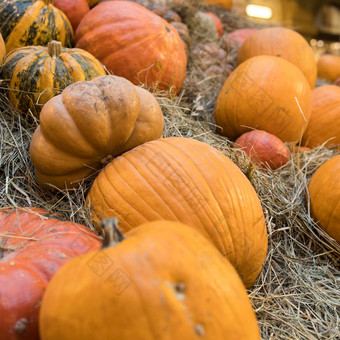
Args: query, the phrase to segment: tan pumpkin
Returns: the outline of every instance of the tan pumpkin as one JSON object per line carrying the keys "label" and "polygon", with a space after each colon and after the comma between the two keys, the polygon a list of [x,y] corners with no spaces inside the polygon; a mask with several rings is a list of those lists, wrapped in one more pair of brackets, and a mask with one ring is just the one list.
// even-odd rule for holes
{"label": "tan pumpkin", "polygon": [[10,101],[16,109],[25,114],[30,107],[34,115],[38,117],[42,107],[47,101],[62,91],[67,86],[77,81],[90,80],[96,77],[105,75],[106,72],[100,62],[88,52],[80,49],[73,49],[63,48],[60,42],[53,41],[48,44],[48,47],[38,46],[29,46],[17,49],[8,54],[4,60],[4,64],[1,70],[1,76],[8,88],[8,96]]}
{"label": "tan pumpkin", "polygon": [[70,261],[59,270],[50,283],[43,298],[40,316],[40,340],[81,339],[141,340],[198,339],[214,340],[219,339],[250,340],[260,340],[260,333],[255,314],[245,289],[233,266],[219,254],[211,244],[194,229],[183,224],[166,221],[159,221],[144,224],[126,234],[126,238],[113,239],[107,238],[101,251],[93,252]]}
{"label": "tan pumpkin", "polygon": [[313,148],[322,145],[324,142],[326,146],[340,145],[340,87],[333,85],[323,85],[312,90],[312,104],[311,117],[302,140],[303,145]]}
{"label": "tan pumpkin", "polygon": [[193,226],[205,236],[228,258],[238,271],[246,285],[251,286],[261,270],[266,255],[267,245],[267,235],[265,222],[260,202],[251,184],[237,166],[220,152],[209,145],[192,139],[178,138],[165,138],[146,143],[120,156],[107,165],[96,178],[87,197],[87,203],[91,208],[93,221],[100,232],[99,223],[102,218],[112,216],[120,217],[121,230],[125,232],[145,222],[162,219],[177,221]]}
{"label": "tan pumpkin", "polygon": [[119,154],[144,142],[162,137],[164,119],[161,110],[154,96],[146,90],[135,86],[124,78],[109,75],[95,78],[91,81],[77,82],[67,87],[63,92],[46,103],[40,115],[40,124],[33,135],[30,148],[31,157],[38,181],[47,188],[53,186],[60,188],[78,187],[80,181],[96,172],[111,159]]}
{"label": "tan pumpkin", "polygon": [[311,89],[303,73],[293,64],[282,58],[271,56],[256,56],[245,61],[234,70],[227,79],[220,92],[216,105],[215,119],[221,134],[235,140],[242,134],[253,129],[263,130],[275,135],[284,142],[296,142],[300,140],[310,118],[311,112]]}
{"label": "tan pumpkin", "polygon": [[317,69],[315,58],[311,47],[303,37],[292,29],[280,27],[271,27],[259,30],[248,37],[242,45],[238,53],[237,63],[239,64],[252,57],[260,55],[270,55],[279,57],[287,60],[297,66],[304,74],[312,88],[316,85]]}
{"label": "tan pumpkin", "polygon": [[340,76],[340,56],[338,56],[330,54],[325,54],[320,56],[317,62],[317,74],[319,78],[327,79],[328,80],[332,82],[336,81]]}
{"label": "tan pumpkin", "polygon": [[6,54],[6,47],[3,39],[1,33],[0,34],[0,66],[3,62],[3,60]]}
{"label": "tan pumpkin", "polygon": [[340,197],[340,155],[339,155],[332,158],[319,167],[312,177],[308,186],[310,202],[310,207],[311,215],[321,228],[340,244],[340,211],[339,207]]}

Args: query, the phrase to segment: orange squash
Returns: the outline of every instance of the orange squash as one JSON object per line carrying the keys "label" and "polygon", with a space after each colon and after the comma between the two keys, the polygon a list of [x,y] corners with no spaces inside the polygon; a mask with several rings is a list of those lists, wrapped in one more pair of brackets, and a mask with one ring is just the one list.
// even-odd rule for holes
{"label": "orange squash", "polygon": [[270,55],[279,57],[287,60],[297,66],[304,74],[312,88],[316,85],[317,69],[315,58],[311,47],[301,35],[293,30],[281,27],[271,27],[259,30],[248,37],[239,50],[237,62],[239,64],[252,57],[260,55]]}
{"label": "orange squash", "polygon": [[126,238],[104,240],[106,245],[99,251],[73,259],[60,269],[49,284],[43,299],[40,316],[40,340],[81,339],[141,340],[198,339],[214,340],[219,339],[260,340],[260,333],[255,314],[244,287],[233,266],[221,256],[215,248],[194,229],[183,224],[166,221],[159,221],[144,224],[126,234]]}
{"label": "orange squash", "polygon": [[325,143],[326,146],[340,145],[340,87],[333,85],[323,85],[312,90],[312,106],[311,117],[302,140],[303,145],[313,148]]}
{"label": "orange squash", "polygon": [[340,77],[340,56],[338,56],[330,54],[325,54],[320,56],[317,62],[317,74],[319,78],[327,79],[328,80],[332,82],[336,81],[336,79]]}
{"label": "orange squash", "polygon": [[156,87],[161,90],[170,90],[175,93],[179,92],[183,84],[186,72],[187,59],[184,47],[179,35],[175,28],[157,15],[139,4],[128,1],[109,1],[100,4],[92,9],[83,19],[78,27],[75,38],[77,47],[87,50],[97,58],[114,74],[125,78],[136,84],[144,84]]}
{"label": "orange squash", "polygon": [[308,186],[310,202],[311,215],[321,228],[340,244],[340,210],[339,206],[340,198],[340,155],[339,155],[332,158],[319,167],[312,177]]}
{"label": "orange squash", "polygon": [[227,79],[220,92],[216,105],[215,119],[221,134],[235,140],[242,134],[253,129],[263,130],[277,136],[284,142],[296,142],[300,140],[309,120],[311,112],[311,89],[304,75],[296,66],[284,59],[272,56],[256,56],[245,61],[234,70]]}
{"label": "orange squash", "polygon": [[261,205],[257,195],[249,181],[235,164],[220,152],[209,145],[192,139],[178,138],[165,138],[146,143],[127,152],[107,165],[96,178],[87,197],[87,203],[91,208],[93,221],[100,232],[99,223],[102,218],[113,216],[119,217],[121,229],[124,233],[147,221],[163,219],[182,222],[194,227],[207,237],[236,268],[247,286],[251,286],[261,270],[266,255],[267,245],[267,232]]}
{"label": "orange squash", "polygon": [[232,9],[233,5],[233,1],[231,0],[204,0],[205,3],[211,5],[217,5],[227,9]]}
{"label": "orange squash", "polygon": [[6,54],[6,49],[4,41],[0,32],[0,65],[1,65]]}

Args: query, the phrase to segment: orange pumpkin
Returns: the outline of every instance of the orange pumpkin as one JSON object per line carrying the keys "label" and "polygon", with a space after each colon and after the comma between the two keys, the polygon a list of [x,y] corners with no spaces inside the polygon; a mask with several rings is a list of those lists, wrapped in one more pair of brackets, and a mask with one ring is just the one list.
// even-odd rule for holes
{"label": "orange pumpkin", "polygon": [[316,85],[317,69],[315,58],[311,47],[303,37],[298,33],[290,29],[281,27],[271,27],[262,29],[249,36],[239,50],[237,62],[239,64],[252,57],[260,55],[270,55],[280,57],[287,60],[297,66],[304,74],[312,88]]}
{"label": "orange pumpkin", "polygon": [[227,9],[232,9],[233,5],[233,1],[231,0],[204,0],[205,3],[211,5],[218,5]]}
{"label": "orange pumpkin", "polygon": [[40,124],[33,135],[30,148],[31,157],[38,181],[47,188],[51,188],[51,185],[61,189],[77,187],[80,181],[96,172],[111,159],[119,154],[144,142],[162,137],[164,121],[162,112],[155,97],[147,91],[134,85],[124,78],[109,75],[95,78],[91,81],[77,82],[69,86],[59,95],[48,101],[44,106],[40,115]]}
{"label": "orange pumpkin", "polygon": [[296,66],[282,58],[271,56],[257,56],[247,60],[240,65],[230,74],[222,88],[216,104],[215,120],[221,134],[235,140],[242,134],[253,129],[263,130],[277,136],[284,142],[296,142],[300,140],[309,120],[311,112],[311,89],[304,75]]}
{"label": "orange pumpkin", "polygon": [[40,332],[41,340],[80,339],[104,339],[119,340],[142,339],[146,340],[187,339],[204,339],[209,340],[226,339],[249,340],[260,340],[260,333],[255,314],[241,280],[232,265],[222,257],[208,241],[192,228],[180,223],[165,221],[159,221],[144,224],[126,234],[126,238],[110,243],[108,237],[104,242],[110,246],[74,259],[61,268],[49,284],[43,299],[40,316]]}
{"label": "orange pumpkin", "polygon": [[340,155],[339,155],[332,158],[319,167],[312,177],[308,186],[310,201],[310,207],[311,215],[321,228],[340,244],[340,211],[339,207],[340,197]]}
{"label": "orange pumpkin", "polygon": [[170,90],[178,94],[183,84],[186,72],[187,59],[184,47],[179,35],[175,28],[160,17],[139,4],[127,1],[108,1],[98,5],[85,16],[78,27],[75,38],[77,47],[85,49],[97,58],[114,74],[125,78],[136,84],[143,84],[154,86],[161,90]]}
{"label": "orange pumpkin", "polygon": [[313,148],[325,143],[326,146],[340,145],[340,87],[333,85],[323,85],[312,90],[312,108],[311,117],[302,140],[303,145]]}
{"label": "orange pumpkin", "polygon": [[335,55],[329,54],[325,54],[320,56],[317,62],[317,74],[319,78],[323,78],[328,80],[332,82],[336,81],[340,76],[340,57]]}
{"label": "orange pumpkin", "polygon": [[1,65],[6,54],[6,49],[4,41],[0,32],[0,65]]}
{"label": "orange pumpkin", "polygon": [[178,138],[164,138],[156,141],[148,142],[116,158],[103,169],[95,180],[87,197],[87,203],[91,207],[93,221],[100,232],[99,223],[103,217],[115,216],[120,218],[123,233],[145,222],[163,219],[182,222],[194,227],[207,237],[236,268],[247,286],[251,286],[261,270],[267,252],[267,235],[265,222],[260,202],[250,182],[235,164],[220,152],[209,145],[192,139]]}
{"label": "orange pumpkin", "polygon": [[290,153],[288,147],[277,137],[265,131],[255,130],[242,134],[235,142],[234,147],[241,149],[249,155],[253,162],[264,168],[270,168],[274,170],[282,166],[287,163],[290,159]]}

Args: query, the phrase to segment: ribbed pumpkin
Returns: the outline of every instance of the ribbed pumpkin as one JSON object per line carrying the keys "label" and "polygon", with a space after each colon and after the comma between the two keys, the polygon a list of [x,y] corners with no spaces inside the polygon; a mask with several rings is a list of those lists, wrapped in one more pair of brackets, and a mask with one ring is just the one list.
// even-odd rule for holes
{"label": "ribbed pumpkin", "polygon": [[22,208],[18,210],[0,209],[0,242],[1,246],[0,261],[0,329],[1,339],[11,340],[24,339],[38,339],[38,316],[43,294],[50,279],[61,266],[75,256],[101,248],[99,238],[87,228],[81,225],[56,219],[56,217],[41,209],[33,208]]}
{"label": "ribbed pumpkin", "polygon": [[315,86],[317,74],[317,68],[315,58],[311,47],[303,37],[298,33],[288,28],[278,27],[272,27],[259,30],[253,34],[250,35],[242,45],[238,53],[237,63],[239,64],[252,57],[260,55],[270,55],[280,57],[287,60],[297,66],[304,74],[312,88]]}
{"label": "ribbed pumpkin", "polygon": [[3,39],[1,33],[0,34],[0,65],[1,65],[6,54],[6,47]]}
{"label": "ribbed pumpkin", "polygon": [[326,232],[340,244],[340,210],[339,206],[340,202],[340,155],[339,155],[332,158],[319,167],[312,177],[308,186],[310,202],[311,215],[321,228]]}
{"label": "ribbed pumpkin", "polygon": [[162,112],[155,97],[147,91],[134,85],[126,79],[110,75],[99,77],[87,82],[78,82],[69,86],[59,95],[51,99],[44,107],[40,116],[40,124],[33,135],[30,148],[31,158],[34,166],[37,179],[43,186],[51,188],[48,184],[61,188],[77,187],[80,181],[96,172],[111,159],[125,151],[142,143],[162,137],[164,120]]}
{"label": "ribbed pumpkin", "polygon": [[30,46],[17,49],[7,55],[1,71],[1,76],[8,84],[8,92],[9,98],[14,107],[25,114],[30,107],[37,117],[43,105],[50,99],[62,91],[67,86],[77,81],[88,80],[107,74],[99,61],[89,53],[80,49],[72,49],[62,48],[60,42],[53,41],[48,44],[48,47],[36,46]]}
{"label": "ribbed pumpkin", "polygon": [[340,87],[333,85],[323,85],[312,90],[312,111],[310,120],[308,124],[302,140],[303,145],[313,148],[325,143],[326,146],[340,145]]}
{"label": "ribbed pumpkin", "polygon": [[187,59],[183,44],[175,28],[160,17],[139,4],[127,1],[108,1],[98,5],[85,16],[78,27],[76,34],[76,46],[90,52],[96,57],[114,74],[125,78],[136,84],[145,84],[155,86],[162,90],[171,90],[177,93],[182,88],[186,72]]}
{"label": "ribbed pumpkin", "polygon": [[235,140],[242,134],[253,129],[263,130],[277,136],[284,142],[296,142],[300,140],[309,120],[311,112],[311,89],[304,75],[296,66],[284,59],[272,56],[257,56],[247,60],[237,67],[230,75],[223,86],[218,98],[216,105],[215,120],[221,134]]}
{"label": "ribbed pumpkin", "polygon": [[52,5],[52,0],[2,0],[0,3],[0,29],[6,44],[7,52],[19,47],[34,45],[46,46],[52,40],[57,40],[67,47],[72,47],[73,41],[73,32],[71,24],[64,13]]}
{"label": "ribbed pumpkin", "polygon": [[265,222],[260,202],[251,184],[236,165],[220,152],[209,145],[192,139],[178,138],[163,138],[140,146],[115,159],[103,169],[95,180],[87,197],[87,202],[91,208],[93,221],[100,232],[99,223],[102,218],[112,216],[119,216],[121,229],[125,232],[147,221],[163,219],[182,222],[194,227],[207,237],[236,268],[248,287],[252,285],[261,270],[266,255],[267,245],[267,235]]}
{"label": "ribbed pumpkin", "polygon": [[68,263],[54,276],[47,289],[42,304],[40,318],[40,330],[41,340],[79,339],[143,340],[194,339],[203,338],[209,340],[223,339],[248,340],[260,340],[260,334],[255,314],[241,280],[232,265],[222,257],[214,247],[194,229],[183,224],[165,221],[158,221],[144,224],[128,233],[120,243],[113,242],[99,252],[94,252],[74,259]]}
{"label": "ribbed pumpkin", "polygon": [[247,132],[240,136],[235,142],[234,147],[241,149],[247,153],[251,157],[252,161],[263,168],[270,168],[274,170],[282,166],[287,163],[290,159],[290,153],[288,147],[277,137],[265,131],[257,130],[252,130],[254,131]]}
{"label": "ribbed pumpkin", "polygon": [[338,78],[340,77],[340,56],[338,56],[330,54],[325,54],[320,56],[317,62],[317,74],[319,78],[327,79],[328,80],[333,82]]}

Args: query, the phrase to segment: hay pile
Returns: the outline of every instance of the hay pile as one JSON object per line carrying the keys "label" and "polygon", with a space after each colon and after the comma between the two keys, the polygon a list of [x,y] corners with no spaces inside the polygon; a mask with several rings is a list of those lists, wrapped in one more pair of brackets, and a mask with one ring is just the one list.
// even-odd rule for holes
{"label": "hay pile", "polygon": [[[170,99],[159,94],[158,99],[165,117],[165,126],[164,137],[177,136],[196,139],[210,144],[232,159],[248,177],[260,197],[265,213],[269,236],[268,255],[263,270],[255,285],[248,291],[254,306],[264,339],[338,339],[340,332],[339,268],[340,246],[317,227],[310,217],[306,189],[310,177],[319,166],[338,152],[334,149],[317,148],[308,153],[296,153],[291,145],[292,157],[291,162],[283,168],[275,171],[260,171],[252,165],[244,154],[235,153],[232,148],[232,141],[213,133],[215,128],[211,119],[215,101],[224,80],[220,75],[206,80],[191,59],[187,78],[182,95],[178,98]],[[41,188],[36,184],[32,165],[29,156],[29,142],[38,122],[30,117],[24,119],[12,108],[4,94],[0,94],[0,207],[37,206],[51,211],[60,213],[62,218],[90,226],[88,212],[84,207],[84,199],[90,184],[82,185],[79,189],[52,194]],[[244,20],[229,11],[218,9],[225,25],[233,23],[234,27],[245,27]],[[222,46],[221,40],[214,40],[218,44]],[[193,41],[201,39],[194,36]]]}

